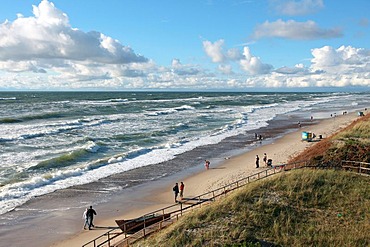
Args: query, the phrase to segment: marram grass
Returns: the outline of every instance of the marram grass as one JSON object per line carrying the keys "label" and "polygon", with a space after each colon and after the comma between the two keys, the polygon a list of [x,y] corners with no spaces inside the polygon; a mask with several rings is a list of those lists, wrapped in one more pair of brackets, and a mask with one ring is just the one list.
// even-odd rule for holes
{"label": "marram grass", "polygon": [[232,193],[227,197],[208,206],[197,210],[180,218],[178,222],[145,240],[138,242],[136,246],[250,246],[366,246],[370,246],[370,188],[369,177],[346,172],[327,170],[313,170],[303,169],[285,173],[263,180],[252,183],[242,189]]}

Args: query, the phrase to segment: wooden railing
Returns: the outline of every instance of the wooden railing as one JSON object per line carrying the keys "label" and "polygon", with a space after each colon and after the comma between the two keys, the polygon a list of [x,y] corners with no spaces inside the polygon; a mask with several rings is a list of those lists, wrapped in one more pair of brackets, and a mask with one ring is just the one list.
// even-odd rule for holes
{"label": "wooden railing", "polygon": [[[370,163],[347,161],[343,161],[339,164],[334,165],[330,164],[310,165],[305,161],[292,163],[277,165],[233,182],[219,188],[191,198],[185,198],[179,203],[171,205],[149,213],[139,217],[144,219],[143,225],[143,229],[133,234],[126,234],[129,229],[128,227],[126,231],[123,231],[118,227],[103,234],[83,245],[82,247],[121,246],[128,246],[135,241],[163,228],[175,221],[184,214],[189,212],[196,207],[200,207],[206,203],[210,203],[232,191],[237,189],[251,182],[262,179],[283,171],[302,168],[327,169],[342,169],[352,171],[363,174],[370,175]],[[164,215],[169,213],[171,216],[157,223],[147,227],[144,221],[152,215]],[[133,221],[129,221],[125,224],[129,224]]]}

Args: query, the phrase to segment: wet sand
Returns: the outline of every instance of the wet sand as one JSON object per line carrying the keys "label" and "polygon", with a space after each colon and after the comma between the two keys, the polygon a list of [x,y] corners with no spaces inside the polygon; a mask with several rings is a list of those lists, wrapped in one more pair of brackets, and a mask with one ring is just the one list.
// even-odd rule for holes
{"label": "wet sand", "polygon": [[[185,181],[185,197],[190,197],[198,195],[259,171],[264,168],[262,158],[264,152],[273,160],[273,164],[285,163],[290,157],[299,153],[315,142],[301,142],[301,131],[310,131],[325,137],[348,125],[358,117],[354,112],[350,114],[320,121],[301,121],[303,128],[297,128],[296,119],[276,119],[266,128],[260,130],[265,139],[261,142],[254,140],[254,133],[249,133],[226,140],[220,144],[201,147],[181,155],[175,159],[156,166],[154,172],[152,166],[136,169],[127,173],[119,174],[86,185],[76,186],[36,198],[15,210],[3,216],[0,220],[1,225],[0,234],[0,246],[80,246],[116,226],[114,219],[133,218],[169,205],[173,204],[172,186],[176,182]],[[85,206],[90,205],[91,203],[98,214],[95,219],[96,228],[90,231],[82,229],[83,223],[82,215]],[[205,170],[203,164],[205,158],[211,160],[211,169]],[[260,169],[255,168],[255,154],[260,156]],[[145,178],[144,174],[151,174]],[[170,168],[171,174],[167,173]],[[7,225],[3,226],[4,221]]]}
{"label": "wet sand", "polygon": [[[255,148],[252,150],[238,155],[227,157],[215,165],[213,161],[209,170],[200,170],[195,169],[193,174],[189,174],[181,173],[167,177],[159,181],[154,181],[149,184],[143,184],[123,194],[121,198],[117,198],[104,208],[98,208],[98,216],[96,220],[96,225],[106,227],[115,226],[113,219],[137,217],[160,208],[173,204],[173,195],[171,189],[175,181],[184,181],[185,185],[185,196],[190,197],[198,195],[257,172],[265,168],[262,159],[263,153],[267,153],[268,157],[272,159],[274,164],[279,164],[284,163],[291,157],[303,151],[316,142],[305,142],[301,141],[301,131],[309,131],[326,137],[349,125],[357,117],[355,113],[350,114],[320,121],[308,125],[303,123],[301,128],[292,129],[292,132],[274,140],[272,143],[263,143],[255,142],[248,144]],[[99,235],[103,233],[108,229],[100,229],[92,231],[80,231],[70,238],[60,242],[54,243],[54,246],[80,246]],[[255,168],[255,156],[257,153],[260,157],[260,168]]]}

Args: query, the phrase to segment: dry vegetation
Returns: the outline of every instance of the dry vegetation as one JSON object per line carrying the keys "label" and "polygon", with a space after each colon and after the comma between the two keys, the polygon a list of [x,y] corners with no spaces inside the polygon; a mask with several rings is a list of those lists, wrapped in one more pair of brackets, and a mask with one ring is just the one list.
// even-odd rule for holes
{"label": "dry vegetation", "polygon": [[306,160],[310,161],[311,164],[339,164],[341,160],[366,162],[370,164],[370,114],[367,115],[358,119],[343,130],[326,139],[322,140],[290,161],[291,162]]}
{"label": "dry vegetation", "polygon": [[[330,170],[312,170],[304,169],[279,174],[268,179],[255,182],[223,199],[180,218],[178,222],[163,231],[135,244],[139,246],[275,246],[370,246],[370,189],[369,176],[363,176],[350,172]],[[308,159],[312,162],[333,163],[343,160],[352,160],[370,162],[369,142],[370,138],[370,114],[355,122],[347,128],[331,137],[321,141],[293,160]]]}
{"label": "dry vegetation", "polygon": [[370,246],[370,238],[368,234],[370,228],[370,189],[368,177],[346,172],[329,170],[298,170],[272,177],[271,179],[259,181],[251,184],[240,191],[233,193],[225,199],[214,203],[191,214],[183,217],[176,223],[160,233],[141,242],[136,246]]}

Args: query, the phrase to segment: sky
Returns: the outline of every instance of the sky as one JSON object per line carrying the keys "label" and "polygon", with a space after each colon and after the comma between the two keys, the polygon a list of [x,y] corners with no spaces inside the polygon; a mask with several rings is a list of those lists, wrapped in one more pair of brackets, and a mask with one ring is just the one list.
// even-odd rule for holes
{"label": "sky", "polygon": [[360,89],[370,91],[370,0],[343,1],[333,0],[188,0],[184,1],[162,0],[82,0],[78,1],[56,0],[0,0],[0,90],[196,90],[270,91],[287,90],[335,90],[342,91]]}

